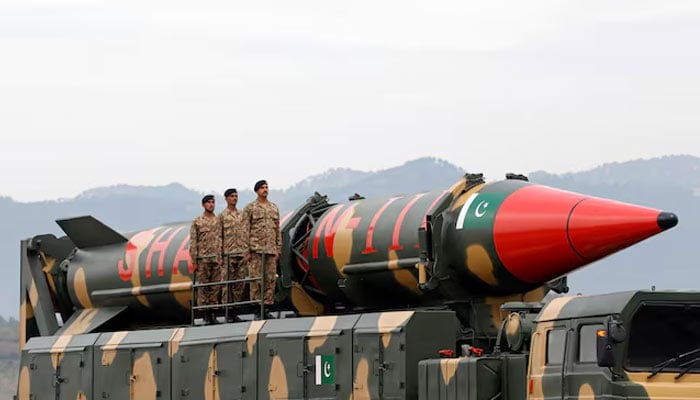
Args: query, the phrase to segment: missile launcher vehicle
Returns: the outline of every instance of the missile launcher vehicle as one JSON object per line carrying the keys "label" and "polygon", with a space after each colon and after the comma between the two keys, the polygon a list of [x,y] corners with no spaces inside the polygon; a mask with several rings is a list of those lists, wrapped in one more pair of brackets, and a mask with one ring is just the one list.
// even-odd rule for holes
{"label": "missile launcher vehicle", "polygon": [[[655,382],[667,382],[669,374],[680,375],[673,383],[695,382],[663,398],[687,398],[699,381],[693,352],[700,344],[697,324],[700,297],[692,293],[640,292],[603,296],[557,298],[545,303],[545,297],[567,293],[566,274],[677,225],[677,217],[672,213],[532,184],[524,176],[510,174],[502,181],[486,183],[481,174],[467,174],[447,190],[367,200],[358,195],[343,203],[333,203],[318,193],[280,219],[283,247],[278,263],[275,305],[265,310],[256,301],[221,304],[218,324],[202,326],[192,299],[197,288],[189,255],[189,222],[170,224],[135,232],[117,232],[90,216],[57,220],[66,236],[38,235],[21,242],[21,292],[20,337],[22,352],[17,399],[365,399],[500,398],[504,399],[598,397],[613,393],[651,399],[656,386],[638,383],[646,371]],[[595,377],[568,378],[580,361]],[[233,310],[244,320],[227,324],[228,313]],[[645,332],[657,320],[662,335]],[[654,338],[670,339],[671,343],[651,343]]]}

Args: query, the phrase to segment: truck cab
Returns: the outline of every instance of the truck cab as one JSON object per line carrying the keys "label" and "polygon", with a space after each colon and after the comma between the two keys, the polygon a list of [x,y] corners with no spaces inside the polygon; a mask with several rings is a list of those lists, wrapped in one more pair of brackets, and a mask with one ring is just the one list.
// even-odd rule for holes
{"label": "truck cab", "polygon": [[629,291],[609,294],[557,297],[543,305],[538,303],[506,303],[500,309],[507,314],[492,352],[483,355],[463,352],[460,357],[426,360],[419,362],[419,399],[466,399],[537,400],[636,399],[687,400],[700,399],[700,292]]}
{"label": "truck cab", "polygon": [[634,399],[700,399],[700,292],[632,291],[602,295],[561,297],[548,302],[536,319],[531,341],[527,386],[528,400],[625,398]]}

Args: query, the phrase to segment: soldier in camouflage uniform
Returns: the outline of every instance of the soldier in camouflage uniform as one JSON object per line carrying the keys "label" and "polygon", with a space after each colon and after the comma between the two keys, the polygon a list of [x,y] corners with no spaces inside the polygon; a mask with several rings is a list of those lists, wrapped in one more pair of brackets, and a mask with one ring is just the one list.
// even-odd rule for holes
{"label": "soldier in camouflage uniform", "polygon": [[[246,263],[242,262],[243,257],[248,253],[248,241],[245,235],[241,221],[241,214],[237,208],[238,194],[235,188],[225,190],[224,195],[228,206],[218,215],[222,228],[223,256],[224,266],[222,276],[222,280],[237,280],[244,279],[247,274]],[[226,285],[222,291],[222,302],[226,303],[239,302],[243,300],[244,283],[238,283],[231,285]],[[232,308],[229,314],[230,321],[234,321],[238,320],[236,313],[235,308]]]}
{"label": "soldier in camouflage uniform", "polygon": [[[190,230],[190,246],[189,250],[193,267],[197,274],[197,283],[203,283],[219,282],[221,278],[221,259],[222,247],[220,219],[214,214],[215,204],[214,195],[207,195],[202,198],[203,214],[195,218],[192,222]],[[199,287],[197,291],[197,304],[201,306],[206,305],[218,304],[220,291],[220,286],[215,285]],[[204,321],[208,324],[216,323],[215,310],[211,309],[204,309]]]}
{"label": "soldier in camouflage uniform", "polygon": [[[279,224],[280,220],[278,207],[267,199],[268,195],[268,184],[264,179],[255,183],[254,189],[257,195],[257,199],[248,204],[244,209],[242,213],[243,228],[248,239],[248,253],[244,260],[250,260],[248,266],[250,278],[263,276],[265,289],[264,298],[264,305],[272,305],[274,301],[274,294],[276,278],[276,263],[281,251],[281,236]],[[251,281],[250,286],[250,300],[260,300],[260,285],[258,281]],[[263,267],[263,258],[265,263]]]}

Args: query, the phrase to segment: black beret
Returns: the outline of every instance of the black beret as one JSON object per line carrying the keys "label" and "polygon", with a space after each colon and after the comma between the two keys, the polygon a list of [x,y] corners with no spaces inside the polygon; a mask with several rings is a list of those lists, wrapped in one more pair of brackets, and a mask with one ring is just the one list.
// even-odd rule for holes
{"label": "black beret", "polygon": [[257,192],[257,191],[262,185],[267,184],[266,180],[260,180],[256,182],[254,186],[254,191]]}
{"label": "black beret", "polygon": [[237,193],[237,190],[234,188],[229,188],[224,192],[224,196],[227,197],[232,194],[235,193]]}
{"label": "black beret", "polygon": [[211,200],[215,199],[214,195],[206,195],[202,198],[201,203],[203,204],[210,200]]}

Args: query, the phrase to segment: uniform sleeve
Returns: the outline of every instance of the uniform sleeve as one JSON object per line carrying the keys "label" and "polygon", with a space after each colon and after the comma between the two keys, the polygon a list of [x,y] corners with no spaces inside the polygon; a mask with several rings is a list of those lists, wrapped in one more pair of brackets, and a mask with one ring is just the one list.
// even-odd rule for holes
{"label": "uniform sleeve", "polygon": [[223,248],[225,236],[224,223],[224,211],[222,211],[217,217],[219,223],[220,237],[222,243],[221,248],[222,246],[222,255],[223,253]]}
{"label": "uniform sleeve", "polygon": [[222,218],[218,218],[217,221],[217,228],[220,233],[219,237],[218,238],[218,262],[221,263],[223,262],[223,226]]}
{"label": "uniform sleeve", "polygon": [[275,228],[276,232],[276,244],[277,256],[281,255],[282,244],[281,235],[280,220],[279,209],[275,206],[275,211],[277,215],[277,219],[278,223],[277,223]]}
{"label": "uniform sleeve", "polygon": [[197,250],[198,246],[197,239],[198,235],[197,234],[197,228],[196,219],[192,221],[190,229],[190,244],[189,251],[192,264],[196,264]]}
{"label": "uniform sleeve", "polygon": [[250,253],[251,250],[250,245],[250,226],[251,210],[250,204],[243,208],[241,215],[241,230],[243,238],[244,250],[245,254]]}

